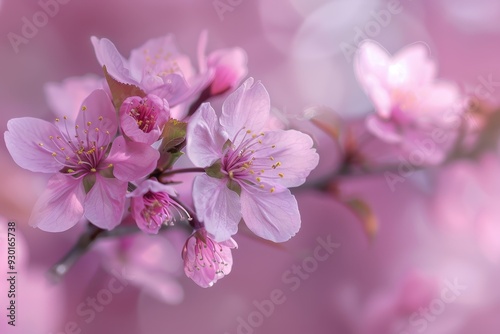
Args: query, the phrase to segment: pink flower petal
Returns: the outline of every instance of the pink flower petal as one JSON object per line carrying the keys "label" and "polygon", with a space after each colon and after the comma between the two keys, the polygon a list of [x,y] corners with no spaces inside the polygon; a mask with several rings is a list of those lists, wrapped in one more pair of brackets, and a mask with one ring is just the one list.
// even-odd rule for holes
{"label": "pink flower petal", "polygon": [[101,228],[110,230],[120,224],[124,210],[127,188],[127,183],[113,178],[106,178],[96,173],[96,182],[87,195],[84,204],[85,216],[91,223]]}
{"label": "pink flower petal", "polygon": [[220,94],[239,85],[240,81],[245,77],[248,71],[247,66],[247,56],[245,51],[240,48],[234,48],[230,49],[223,49],[212,52],[208,57],[208,67],[215,69],[215,74],[212,82],[210,86],[211,94],[214,95]]}
{"label": "pink flower petal", "polygon": [[44,85],[44,89],[47,101],[52,111],[59,117],[67,116],[73,122],[76,118],[81,104],[84,100],[92,91],[103,87],[103,79],[93,74],[89,74],[81,77],[70,77],[59,83],[53,82],[49,82]]}
{"label": "pink flower petal", "polygon": [[102,89],[95,90],[83,101],[75,124],[79,126],[79,131],[88,130],[88,138],[92,141],[96,141],[98,147],[107,145],[116,133],[118,128],[118,121],[115,109],[108,94]]}
{"label": "pink flower petal", "polygon": [[215,112],[209,103],[204,103],[191,118],[187,127],[187,144],[186,151],[193,164],[199,167],[206,167],[210,166],[222,156],[222,149],[226,139],[222,136],[219,122]]}
{"label": "pink flower petal", "polygon": [[394,55],[389,70],[387,80],[388,84],[393,87],[398,87],[402,86],[411,87],[417,87],[420,85],[426,85],[430,83],[434,80],[436,72],[436,65],[429,57],[429,50],[424,44],[416,43],[407,46]]}
{"label": "pink flower petal", "polygon": [[[258,165],[269,165],[264,174],[267,177],[274,177],[274,183],[278,184],[285,187],[295,187],[304,183],[311,170],[315,168],[319,161],[319,156],[313,148],[313,142],[310,136],[298,131],[294,130],[280,131],[276,131],[266,132],[262,139],[262,147],[267,147],[269,148],[257,150],[254,156],[257,159],[253,162]],[[279,166],[273,169],[272,165],[276,166],[279,161]],[[270,157],[274,158],[271,161]]]}
{"label": "pink flower petal", "polygon": [[268,240],[276,242],[282,242],[286,241],[296,234],[300,228],[301,222],[300,214],[297,203],[295,198],[287,188],[279,192],[260,191],[254,188],[248,187],[244,187],[241,193],[241,208],[242,216],[249,229],[257,235]]}
{"label": "pink flower petal", "polygon": [[228,134],[228,138],[232,140],[241,129],[245,128],[257,132],[261,131],[265,126],[269,117],[270,111],[270,98],[268,93],[260,81],[254,84],[253,78],[249,78],[234,92],[228,96],[223,105],[222,110],[222,114],[220,118],[220,123]]}
{"label": "pink flower petal", "polygon": [[37,227],[44,231],[51,232],[61,232],[67,230],[77,224],[84,214],[83,205],[85,194],[83,184],[80,179],[58,173],[51,177],[44,192],[34,206],[29,222],[30,225]]}
{"label": "pink flower petal", "polygon": [[[51,173],[56,173],[64,166],[58,162],[52,154],[59,151],[59,147],[56,146],[53,141],[57,136],[61,136],[59,129],[53,124],[43,120],[28,117],[11,119],[7,123],[7,130],[4,135],[4,139],[8,150],[15,162],[21,167],[34,172]],[[53,137],[53,140],[49,138]]]}
{"label": "pink flower petal", "polygon": [[206,175],[200,175],[195,178],[193,185],[193,201],[199,218],[205,225],[207,232],[213,235],[215,241],[220,242],[228,239],[237,232],[237,226],[241,218],[241,206],[238,194],[227,187],[226,181],[210,177]]}
{"label": "pink flower petal", "polygon": [[123,136],[119,136],[113,141],[109,155],[105,162],[105,164],[113,163],[114,167],[113,173],[116,178],[123,181],[134,181],[144,177],[151,173],[155,168],[160,155],[158,151],[146,144],[126,141]]}
{"label": "pink flower petal", "polygon": [[366,118],[366,126],[369,131],[379,138],[380,138],[386,142],[391,143],[397,143],[401,142],[402,138],[398,132],[394,124],[388,121],[381,120],[378,116],[371,115]]}
{"label": "pink flower petal", "polygon": [[120,54],[114,45],[111,41],[105,38],[99,39],[93,35],[91,39],[97,59],[101,66],[105,65],[109,74],[115,79],[123,83],[138,85],[138,81],[133,78],[130,72],[129,67],[128,61]]}

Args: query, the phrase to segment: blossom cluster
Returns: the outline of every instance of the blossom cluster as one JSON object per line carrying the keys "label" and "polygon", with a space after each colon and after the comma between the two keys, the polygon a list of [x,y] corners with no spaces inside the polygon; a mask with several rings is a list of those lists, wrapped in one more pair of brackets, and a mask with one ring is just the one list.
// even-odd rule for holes
{"label": "blossom cluster", "polygon": [[[111,231],[134,221],[140,231],[147,234],[157,234],[174,224],[189,228],[191,233],[182,250],[185,274],[202,287],[212,286],[217,280],[230,273],[232,266],[231,249],[238,247],[233,238],[241,220],[258,236],[274,242],[285,242],[299,231],[301,222],[297,201],[288,188],[300,186],[318,163],[319,158],[310,136],[294,129],[276,129],[272,124],[270,97],[263,84],[248,77],[246,53],[240,48],[219,49],[206,54],[207,37],[204,32],[199,39],[197,66],[193,65],[189,56],[179,50],[172,35],[152,39],[132,51],[129,58],[122,56],[113,43],[105,38],[91,37],[98,64],[102,67],[103,77],[70,78],[60,85],[47,85],[47,95],[57,117],[54,122],[28,117],[10,119],[4,136],[7,149],[16,163],[24,169],[51,175],[45,190],[33,208],[29,224],[46,232],[63,232],[86,220],[100,231]],[[176,176],[181,173],[194,173],[190,196],[187,200],[178,195]],[[225,98],[221,111],[215,111],[209,101],[220,96]],[[183,154],[187,156],[181,169],[177,167]],[[194,209],[187,206],[192,201]]]}

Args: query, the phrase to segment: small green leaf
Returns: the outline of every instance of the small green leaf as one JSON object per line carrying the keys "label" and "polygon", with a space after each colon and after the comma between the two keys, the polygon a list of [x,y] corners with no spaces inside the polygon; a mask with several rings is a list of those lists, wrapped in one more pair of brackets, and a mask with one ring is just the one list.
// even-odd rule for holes
{"label": "small green leaf", "polygon": [[112,96],[114,106],[116,110],[119,110],[124,100],[132,96],[138,96],[143,98],[147,95],[142,89],[135,85],[122,83],[113,78],[107,71],[105,64],[103,67],[104,75],[110,89]]}
{"label": "small green leaf", "polygon": [[180,151],[185,147],[186,142],[185,141],[187,123],[179,121],[174,119],[170,119],[165,125],[161,136],[162,142],[159,147],[160,157],[157,164],[157,170],[163,171],[171,168],[174,164],[184,153]]}
{"label": "small green leaf", "polygon": [[206,172],[208,176],[215,178],[221,179],[225,176],[221,171],[221,169],[222,165],[220,160],[217,160],[212,166],[205,168],[205,172]]}
{"label": "small green leaf", "polygon": [[373,211],[369,205],[364,201],[360,199],[352,199],[345,202],[347,206],[357,217],[361,221],[364,231],[370,239],[373,239],[376,235],[378,231],[378,221]]}

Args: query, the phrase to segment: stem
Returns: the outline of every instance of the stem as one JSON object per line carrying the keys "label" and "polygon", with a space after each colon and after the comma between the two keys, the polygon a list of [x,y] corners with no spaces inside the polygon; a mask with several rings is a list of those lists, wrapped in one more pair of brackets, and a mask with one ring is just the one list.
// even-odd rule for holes
{"label": "stem", "polygon": [[140,231],[138,227],[133,225],[129,225],[118,227],[110,231],[99,228],[89,223],[87,229],[84,234],[81,235],[76,243],[64,257],[59,261],[49,270],[48,274],[51,279],[56,282],[59,281],[88,250],[95,241],[101,238],[116,237],[136,233]]}
{"label": "stem", "polygon": [[159,175],[159,179],[160,179],[167,176],[183,173],[204,173],[205,171],[205,169],[203,168],[197,167],[193,167],[191,168],[187,168],[171,170],[166,171]]}

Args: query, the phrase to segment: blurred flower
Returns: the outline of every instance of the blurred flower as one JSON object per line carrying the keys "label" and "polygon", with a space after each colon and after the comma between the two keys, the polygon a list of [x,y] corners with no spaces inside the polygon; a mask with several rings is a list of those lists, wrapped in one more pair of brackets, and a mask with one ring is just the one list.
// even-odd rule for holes
{"label": "blurred flower", "polygon": [[[438,127],[442,130],[456,130],[456,120],[464,105],[459,93],[458,87],[454,83],[436,79],[436,64],[428,58],[426,48],[421,44],[412,44],[391,57],[389,53],[373,41],[368,41],[361,44],[355,60],[355,72],[358,81],[372,101],[377,113],[367,118],[367,127],[376,136],[389,143],[400,143],[414,148],[414,142],[419,140],[425,131]],[[440,155],[433,160],[439,160]]]}
{"label": "blurred flower", "polygon": [[81,104],[88,95],[93,91],[97,89],[103,89],[108,86],[104,83],[104,79],[92,74],[88,74],[80,77],[71,77],[66,79],[59,83],[53,82],[49,82],[44,85],[44,89],[47,102],[52,112],[59,117],[67,116],[73,122],[76,118]]}
{"label": "blurred flower", "polygon": [[108,95],[103,90],[95,90],[84,101],[75,123],[74,132],[69,129],[67,117],[63,120],[64,125],[59,127],[43,120],[32,118],[19,118],[10,120],[7,125],[8,130],[5,134],[6,145],[15,162],[20,166],[31,171],[54,174],[48,183],[47,188],[35,205],[29,223],[45,231],[56,232],[67,230],[76,224],[83,215],[95,225],[102,228],[111,229],[120,223],[124,208],[127,183],[145,176],[155,168],[159,153],[148,145],[140,143],[127,143],[121,135],[113,140],[117,130],[117,117]]}
{"label": "blurred flower", "polygon": [[191,278],[198,285],[205,288],[210,287],[220,279],[231,272],[233,260],[232,259],[231,249],[237,248],[237,244],[232,238],[222,242],[217,242],[209,235],[204,227],[198,229],[190,236],[186,242],[182,253],[182,257],[184,261],[184,271],[187,277]]}
{"label": "blurred flower", "polygon": [[169,115],[169,109],[167,101],[149,93],[145,98],[136,96],[128,97],[123,103],[120,108],[120,125],[124,135],[133,141],[148,144],[152,144],[159,139],[163,125],[168,121]]}
{"label": "blurred flower", "polygon": [[243,218],[250,229],[259,236],[277,242],[286,241],[300,229],[300,215],[295,198],[287,188],[302,185],[310,171],[318,164],[319,158],[312,146],[312,139],[307,135],[295,130],[262,132],[269,118],[270,108],[270,100],[267,91],[259,81],[256,85],[251,77],[236,91],[227,98],[222,108],[222,114],[219,119],[210,104],[203,104],[189,122],[187,132],[187,155],[197,167],[206,167],[207,175],[196,176],[193,187],[193,199],[199,217],[216,241],[226,240],[236,232],[239,221]]}
{"label": "blurred flower", "polygon": [[172,224],[178,218],[182,220],[190,220],[191,218],[188,212],[180,205],[171,198],[176,195],[173,187],[162,184],[152,179],[149,179],[142,182],[134,191],[126,196],[131,198],[131,210],[132,216],[141,230],[147,233],[157,234],[163,224]]}
{"label": "blurred flower", "polygon": [[[137,235],[116,239],[110,239],[102,242],[98,249],[102,252],[104,260],[103,265],[111,274],[121,273],[127,281],[146,292],[146,293],[162,302],[170,304],[178,304],[183,300],[184,294],[182,287],[178,281],[180,270],[182,263],[178,254],[178,250],[167,238],[162,235],[153,235],[137,234]],[[175,236],[175,233],[169,233],[170,237]]]}

